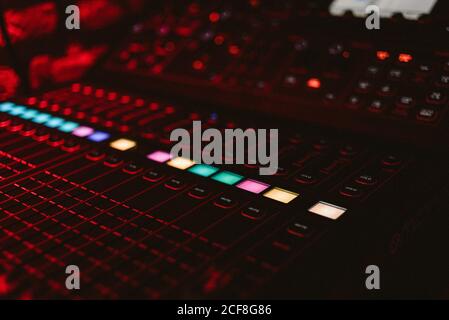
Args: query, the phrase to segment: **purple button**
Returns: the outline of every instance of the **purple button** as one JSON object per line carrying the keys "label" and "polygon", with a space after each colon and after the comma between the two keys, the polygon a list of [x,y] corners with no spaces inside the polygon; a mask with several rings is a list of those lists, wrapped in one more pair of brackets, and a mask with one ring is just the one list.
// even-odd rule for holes
{"label": "purple button", "polygon": [[107,133],[99,131],[95,131],[95,132],[87,138],[90,140],[96,142],[101,142],[106,140],[110,138],[110,135]]}

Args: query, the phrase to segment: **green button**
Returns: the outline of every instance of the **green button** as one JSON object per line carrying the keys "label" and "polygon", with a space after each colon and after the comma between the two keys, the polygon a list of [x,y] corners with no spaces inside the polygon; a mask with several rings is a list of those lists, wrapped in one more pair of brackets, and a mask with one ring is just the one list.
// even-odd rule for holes
{"label": "green button", "polygon": [[212,179],[220,182],[225,184],[232,185],[238,182],[243,179],[243,177],[237,174],[227,171],[222,171],[212,177]]}
{"label": "green button", "polygon": [[219,169],[215,167],[207,165],[201,164],[199,164],[194,166],[188,170],[190,172],[204,177],[208,177],[217,172]]}
{"label": "green button", "polygon": [[58,128],[60,131],[64,132],[69,133],[73,131],[78,127],[79,127],[79,124],[74,122],[65,122],[63,125]]}
{"label": "green button", "polygon": [[4,102],[0,104],[0,111],[3,112],[9,112],[14,106],[14,104],[10,102]]}

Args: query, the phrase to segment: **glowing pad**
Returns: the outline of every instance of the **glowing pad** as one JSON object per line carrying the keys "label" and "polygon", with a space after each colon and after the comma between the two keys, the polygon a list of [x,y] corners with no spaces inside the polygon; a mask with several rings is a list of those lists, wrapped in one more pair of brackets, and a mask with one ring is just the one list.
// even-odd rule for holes
{"label": "glowing pad", "polygon": [[237,187],[244,190],[257,194],[261,193],[269,187],[269,185],[264,183],[249,179],[246,180],[238,184]]}
{"label": "glowing pad", "polygon": [[22,114],[28,110],[28,109],[23,106],[13,106],[11,110],[10,109],[9,114],[13,115],[14,116],[18,116]]}
{"label": "glowing pad", "polygon": [[64,132],[69,133],[76,129],[79,125],[78,123],[72,122],[65,122],[63,125],[58,128],[60,131]]}
{"label": "glowing pad", "polygon": [[308,211],[322,216],[334,220],[338,219],[341,215],[347,211],[347,209],[328,203],[320,201],[309,209]]}
{"label": "glowing pad", "polygon": [[13,108],[14,104],[10,102],[2,102],[4,103],[0,103],[0,111],[3,112],[8,112]]}
{"label": "glowing pad", "polygon": [[89,127],[83,126],[81,126],[77,128],[71,133],[74,135],[78,137],[86,137],[94,133],[94,129]]}
{"label": "glowing pad", "polygon": [[122,138],[121,138],[110,143],[110,146],[115,149],[122,151],[126,151],[133,148],[137,145],[135,141],[130,140]]}
{"label": "glowing pad", "polygon": [[163,151],[156,151],[152,153],[147,155],[147,158],[154,161],[161,163],[163,163],[171,159],[171,154]]}
{"label": "glowing pad", "polygon": [[46,122],[52,117],[48,114],[44,113],[41,113],[30,120],[36,123],[41,124]]}
{"label": "glowing pad", "polygon": [[265,197],[284,203],[288,203],[295,199],[295,198],[299,196],[299,194],[290,191],[275,187],[269,191],[264,194]]}
{"label": "glowing pad", "polygon": [[243,177],[237,174],[227,171],[222,171],[212,177],[212,179],[225,184],[232,185],[238,182],[243,179]]}
{"label": "glowing pad", "polygon": [[180,157],[176,157],[178,158],[173,159],[166,163],[170,166],[174,167],[178,169],[183,170],[187,169],[195,164],[195,162],[189,159]]}
{"label": "glowing pad", "polygon": [[44,125],[51,128],[55,128],[60,126],[64,123],[64,119],[60,118],[51,117],[48,121],[44,123]]}
{"label": "glowing pad", "polygon": [[110,135],[107,133],[99,131],[97,131],[88,137],[89,140],[96,142],[101,142],[106,140],[110,138]]}
{"label": "glowing pad", "polygon": [[208,177],[217,172],[219,169],[215,167],[207,165],[201,164],[199,164],[194,166],[188,170],[190,172],[204,177]]}
{"label": "glowing pad", "polygon": [[35,110],[29,110],[27,111],[21,115],[19,116],[23,119],[28,120],[36,117],[36,116],[40,113]]}

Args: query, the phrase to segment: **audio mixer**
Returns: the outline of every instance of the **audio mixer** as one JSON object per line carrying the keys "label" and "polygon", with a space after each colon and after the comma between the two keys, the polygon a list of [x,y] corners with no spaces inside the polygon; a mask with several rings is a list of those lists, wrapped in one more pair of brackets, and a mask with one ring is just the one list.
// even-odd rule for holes
{"label": "audio mixer", "polygon": [[[119,6],[120,1],[91,1],[109,7],[112,17],[128,14],[112,42],[110,29],[94,28],[75,41],[79,49],[102,45],[91,60],[59,58],[77,31],[54,31],[71,36],[61,40],[48,31],[49,52],[37,60],[21,49],[36,50],[40,36],[22,41],[9,36],[12,65],[22,82],[32,81],[0,101],[0,297],[15,299],[249,299],[440,297],[447,291],[446,258],[441,256],[447,242],[447,216],[449,191],[446,142],[448,137],[449,51],[447,44],[447,3],[432,1],[417,7],[403,7],[398,0],[381,19],[381,30],[367,30],[358,6],[345,7],[342,1],[166,1],[140,7],[138,15],[129,13],[140,2]],[[212,163],[173,154],[172,132],[177,129],[193,134],[195,121],[201,121],[202,130],[277,129],[277,171],[271,175],[260,174],[263,162],[241,163],[225,160]],[[376,295],[365,287],[365,267],[376,264],[382,271],[382,293]],[[81,271],[81,290],[67,290],[65,267],[75,265]],[[261,146],[259,139],[246,144],[246,155]],[[21,12],[19,8],[5,1],[4,12]],[[90,70],[80,78],[75,70],[80,65]]]}

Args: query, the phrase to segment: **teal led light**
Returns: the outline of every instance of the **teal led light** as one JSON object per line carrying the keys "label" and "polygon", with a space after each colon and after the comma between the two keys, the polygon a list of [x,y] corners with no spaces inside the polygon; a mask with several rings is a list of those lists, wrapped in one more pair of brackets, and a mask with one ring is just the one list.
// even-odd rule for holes
{"label": "teal led light", "polygon": [[23,106],[13,106],[11,110],[10,109],[9,114],[15,116],[19,116],[29,110]]}
{"label": "teal led light", "polygon": [[11,102],[2,102],[4,103],[0,103],[0,111],[3,112],[9,112],[14,106],[15,105]]}
{"label": "teal led light", "polygon": [[243,177],[237,174],[227,171],[222,171],[213,176],[212,179],[225,184],[232,185],[238,182],[243,179]]}
{"label": "teal led light", "polygon": [[41,124],[42,124],[48,121],[51,117],[51,115],[46,113],[40,113],[35,117],[30,120],[34,122],[36,123]]}
{"label": "teal led light", "polygon": [[55,117],[51,117],[48,121],[44,123],[44,125],[50,128],[56,128],[64,124],[64,119]]}
{"label": "teal led light", "polygon": [[208,177],[217,172],[219,169],[215,167],[203,164],[199,164],[194,166],[187,170],[190,172],[204,177]]}
{"label": "teal led light", "polygon": [[21,118],[27,120],[34,118],[39,114],[39,112],[35,110],[29,110],[20,115]]}
{"label": "teal led light", "polygon": [[65,122],[62,126],[61,125],[58,129],[63,132],[68,133],[70,133],[75,130],[75,129],[79,127],[79,125],[78,123],[67,121],[69,122]]}

